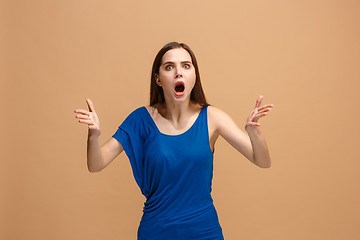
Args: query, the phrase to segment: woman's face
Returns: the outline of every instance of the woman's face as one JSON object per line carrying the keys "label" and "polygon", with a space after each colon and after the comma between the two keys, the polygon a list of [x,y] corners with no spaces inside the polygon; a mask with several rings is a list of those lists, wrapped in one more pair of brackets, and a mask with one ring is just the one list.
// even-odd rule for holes
{"label": "woman's face", "polygon": [[192,63],[191,56],[185,49],[181,48],[176,48],[168,51],[164,54],[162,58],[162,62],[159,69],[159,73],[155,82],[163,89],[165,100],[168,101],[182,102],[190,98],[191,92],[195,84],[196,78],[195,69]]}

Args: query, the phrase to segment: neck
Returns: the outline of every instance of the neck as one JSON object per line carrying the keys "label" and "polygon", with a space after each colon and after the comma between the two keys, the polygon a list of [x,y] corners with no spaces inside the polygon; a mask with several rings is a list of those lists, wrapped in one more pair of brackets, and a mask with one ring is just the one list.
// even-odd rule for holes
{"label": "neck", "polygon": [[193,107],[194,107],[192,102],[188,99],[187,101],[179,103],[175,102],[167,101],[165,101],[165,105],[162,113],[163,117],[174,123],[178,123],[184,118],[188,118],[191,113],[192,113]]}

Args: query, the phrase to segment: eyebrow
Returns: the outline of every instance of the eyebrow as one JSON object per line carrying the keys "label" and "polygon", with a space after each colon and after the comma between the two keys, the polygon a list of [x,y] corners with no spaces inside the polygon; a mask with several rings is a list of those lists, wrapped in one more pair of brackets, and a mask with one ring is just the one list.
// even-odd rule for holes
{"label": "eyebrow", "polygon": [[[168,62],[163,63],[163,65],[170,64],[174,64],[174,62],[170,61],[166,61]],[[180,63],[185,64],[183,63],[188,63],[192,64],[192,62],[190,61],[183,61]]]}

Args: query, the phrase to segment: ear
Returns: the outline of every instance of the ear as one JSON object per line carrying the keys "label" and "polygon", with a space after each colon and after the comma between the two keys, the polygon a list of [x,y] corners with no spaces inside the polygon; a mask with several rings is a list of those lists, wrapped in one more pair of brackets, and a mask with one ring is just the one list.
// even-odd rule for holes
{"label": "ear", "polygon": [[155,76],[156,84],[161,87],[161,82],[158,74],[155,74]]}

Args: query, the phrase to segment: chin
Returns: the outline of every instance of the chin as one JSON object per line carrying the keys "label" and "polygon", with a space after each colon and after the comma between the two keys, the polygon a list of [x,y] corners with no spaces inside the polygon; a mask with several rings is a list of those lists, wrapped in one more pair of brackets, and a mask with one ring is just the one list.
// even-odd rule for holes
{"label": "chin", "polygon": [[173,101],[177,103],[183,103],[188,101],[189,99],[190,101],[190,97],[188,94],[188,97],[185,93],[183,96],[176,96],[176,94],[173,98]]}

